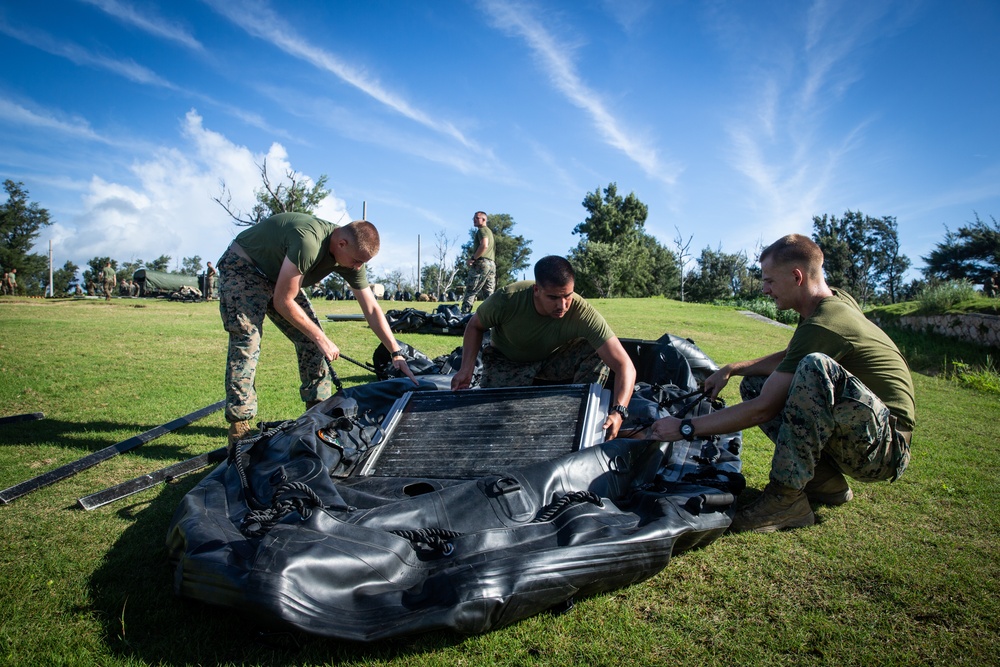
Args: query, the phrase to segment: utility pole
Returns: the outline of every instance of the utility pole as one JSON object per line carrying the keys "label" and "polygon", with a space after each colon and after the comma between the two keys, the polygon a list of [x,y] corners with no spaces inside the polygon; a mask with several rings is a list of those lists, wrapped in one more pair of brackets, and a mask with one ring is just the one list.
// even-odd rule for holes
{"label": "utility pole", "polygon": [[418,233],[417,244],[417,294],[421,294],[421,255],[420,236]]}
{"label": "utility pole", "polygon": [[49,243],[49,274],[48,289],[49,297],[54,297],[53,278],[53,258],[52,245],[52,241],[50,238]]}

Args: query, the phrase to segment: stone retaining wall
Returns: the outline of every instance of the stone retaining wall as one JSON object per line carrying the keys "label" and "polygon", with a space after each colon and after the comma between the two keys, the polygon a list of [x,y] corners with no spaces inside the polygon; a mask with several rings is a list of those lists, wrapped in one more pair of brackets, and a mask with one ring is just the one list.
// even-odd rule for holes
{"label": "stone retaining wall", "polygon": [[1000,348],[1000,316],[974,313],[958,315],[935,315],[931,316],[919,315],[902,316],[898,322],[903,327],[918,331],[929,331],[983,346]]}

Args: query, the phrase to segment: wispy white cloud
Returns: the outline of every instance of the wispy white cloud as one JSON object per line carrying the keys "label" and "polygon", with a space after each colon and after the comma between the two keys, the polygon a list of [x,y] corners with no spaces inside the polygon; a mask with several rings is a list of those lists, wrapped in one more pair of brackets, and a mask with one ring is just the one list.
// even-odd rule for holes
{"label": "wispy white cloud", "polygon": [[[839,199],[835,191],[836,184],[848,177],[844,170],[850,159],[865,143],[865,132],[877,110],[865,109],[853,115],[853,122],[843,127],[829,127],[830,109],[842,103],[847,92],[864,74],[865,46],[881,33],[885,11],[885,6],[875,2],[860,10],[817,0],[806,9],[797,24],[793,16],[779,32],[767,32],[762,38],[753,25],[734,20],[730,12],[717,24],[731,44],[741,45],[733,52],[738,68],[751,74],[745,86],[755,94],[744,103],[735,106],[745,113],[729,121],[727,129],[731,144],[732,167],[747,178],[752,186],[749,204],[772,231],[806,228],[825,202]],[[756,40],[735,34],[740,29],[754,34]],[[780,59],[771,58],[775,50],[786,55]]]}
{"label": "wispy white cloud", "polygon": [[675,184],[681,170],[677,164],[664,164],[648,141],[632,133],[610,110],[600,95],[583,81],[571,56],[573,50],[568,44],[562,43],[545,27],[530,7],[501,0],[482,0],[481,5],[497,27],[520,36],[526,41],[536,56],[541,67],[547,74],[553,86],[573,104],[587,112],[606,143],[621,151],[650,177],[670,185]]}
{"label": "wispy white cloud", "polygon": [[62,118],[56,113],[49,110],[32,110],[6,99],[0,98],[0,121],[23,127],[28,127],[51,131],[89,141],[96,141],[107,144],[116,143],[109,138],[103,136],[92,129],[87,121],[78,117]]}
{"label": "wispy white cloud", "polygon": [[183,27],[149,11],[141,12],[135,7],[123,4],[117,0],[79,0],[94,6],[108,14],[125,23],[136,27],[148,33],[177,43],[194,51],[204,51],[203,45]]}
{"label": "wispy white cloud", "polygon": [[283,18],[263,2],[253,1],[234,3],[224,0],[204,0],[217,12],[253,36],[268,42],[277,48],[316,67],[335,76],[395,112],[427,128],[458,141],[462,146],[480,153],[486,152],[461,132],[453,123],[436,118],[416,107],[400,95],[388,89],[373,75],[352,65],[336,55],[312,43],[288,24]]}
{"label": "wispy white cloud", "polygon": [[112,72],[136,83],[155,86],[176,91],[180,89],[151,70],[129,59],[118,59],[91,52],[69,41],[60,41],[41,31],[27,28],[16,28],[8,24],[0,18],[0,33],[51,54],[68,59],[78,65],[91,67]]}

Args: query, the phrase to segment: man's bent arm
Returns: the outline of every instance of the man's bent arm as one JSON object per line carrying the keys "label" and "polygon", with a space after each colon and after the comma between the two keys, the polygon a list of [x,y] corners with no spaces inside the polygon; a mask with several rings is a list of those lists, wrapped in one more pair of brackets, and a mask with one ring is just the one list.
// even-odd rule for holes
{"label": "man's bent arm", "polygon": [[316,343],[327,359],[335,360],[339,355],[339,349],[325,334],[319,324],[310,319],[305,311],[295,300],[301,290],[303,276],[296,266],[286,257],[282,264],[274,291],[273,299],[274,307],[281,316]]}
{"label": "man's bent arm", "polygon": [[756,359],[731,363],[724,366],[705,379],[703,386],[712,400],[716,399],[723,388],[727,385],[730,378],[735,375],[744,377],[770,375],[775,371],[786,354],[786,349]]}
{"label": "man's bent arm", "polygon": [[[714,435],[737,432],[767,422],[779,414],[786,402],[793,377],[792,373],[774,372],[766,380],[759,395],[752,399],[703,416],[691,418],[696,437],[701,438]],[[674,417],[665,417],[653,423],[650,434],[651,438],[662,441],[676,441],[682,439],[679,430],[681,420]]]}
{"label": "man's bent arm", "polygon": [[[633,363],[617,337],[612,337],[596,351],[601,360],[615,373],[615,381],[612,393],[612,405],[621,405],[627,407],[635,388],[636,372]],[[616,437],[622,422],[621,416],[616,412],[611,412],[605,422],[604,428],[608,430],[608,440]]]}
{"label": "man's bent arm", "polygon": [[480,350],[486,329],[482,325],[476,313],[469,318],[463,337],[462,358],[460,369],[452,379],[451,386],[452,390],[466,389],[470,386],[476,360]]}

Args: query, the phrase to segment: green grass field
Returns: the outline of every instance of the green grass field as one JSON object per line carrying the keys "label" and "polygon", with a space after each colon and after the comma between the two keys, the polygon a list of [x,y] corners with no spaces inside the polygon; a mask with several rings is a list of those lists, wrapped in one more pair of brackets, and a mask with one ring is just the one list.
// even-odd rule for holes
{"label": "green grass field", "polygon": [[[1000,398],[939,376],[916,374],[918,418],[910,470],[895,484],[855,485],[855,501],[838,508],[817,507],[817,526],[778,534],[724,536],[704,549],[680,554],[655,578],[614,593],[579,601],[564,615],[543,614],[480,637],[438,633],[365,645],[265,631],[231,612],[174,598],[164,541],[174,508],[203,472],[89,512],[75,508],[77,498],[225,444],[226,426],[221,412],[0,508],[0,664],[17,665],[795,665],[994,665],[1000,655],[1000,453]],[[0,416],[43,411],[44,420],[0,426],[0,488],[5,488],[220,400],[226,341],[215,304],[132,300],[45,300],[0,298]],[[620,337],[657,338],[665,332],[691,338],[718,363],[757,356],[784,347],[791,331],[718,307],[654,299],[594,301]],[[257,381],[263,420],[293,418],[302,413],[293,348],[273,326],[267,326]],[[354,359],[369,360],[378,341],[362,322],[326,323],[328,334]],[[765,485],[772,447],[757,430],[745,432],[744,471],[751,487]],[[458,337],[408,335],[399,337],[434,358],[461,345]],[[341,360],[336,368],[347,385],[374,380],[369,372]],[[316,302],[318,314],[357,312],[353,302]],[[723,396],[731,403],[738,401],[734,382]]]}

